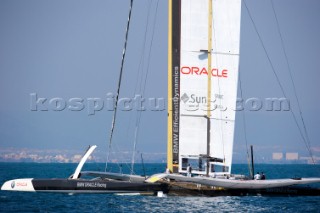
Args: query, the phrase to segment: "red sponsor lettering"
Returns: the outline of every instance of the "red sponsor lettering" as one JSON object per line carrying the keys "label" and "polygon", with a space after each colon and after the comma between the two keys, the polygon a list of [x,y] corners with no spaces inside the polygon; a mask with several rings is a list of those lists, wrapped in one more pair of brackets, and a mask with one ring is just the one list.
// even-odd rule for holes
{"label": "red sponsor lettering", "polygon": [[180,73],[181,72],[183,74],[190,74],[191,70],[191,68],[189,67],[181,67]]}
{"label": "red sponsor lettering", "polygon": [[16,186],[20,186],[24,187],[28,185],[27,184],[26,182],[18,182],[17,181]]}
{"label": "red sponsor lettering", "polygon": [[222,77],[223,77],[227,78],[228,76],[227,77],[228,72],[229,71],[225,69],[223,70],[222,71]]}
{"label": "red sponsor lettering", "polygon": [[198,74],[199,70],[199,68],[197,67],[192,67],[192,72]]}
{"label": "red sponsor lettering", "polygon": [[[188,75],[208,75],[208,71],[206,67],[194,67],[182,66],[180,70],[181,74]],[[226,69],[219,70],[218,68],[212,68],[211,71],[211,76],[216,77],[223,78],[227,78],[228,76],[228,70]]]}

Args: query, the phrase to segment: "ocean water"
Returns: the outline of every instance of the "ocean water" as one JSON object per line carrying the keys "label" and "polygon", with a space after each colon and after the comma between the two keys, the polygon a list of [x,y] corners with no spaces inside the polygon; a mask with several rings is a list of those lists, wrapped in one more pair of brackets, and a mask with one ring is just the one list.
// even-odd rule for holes
{"label": "ocean water", "polygon": [[[76,194],[72,195],[68,194],[48,193],[12,192],[0,191],[0,212],[106,212],[320,212],[320,196],[282,197],[247,196],[237,197],[193,197],[171,196],[161,198],[153,196],[125,196],[106,194]],[[24,178],[51,178],[55,177],[62,178],[67,177],[74,172],[76,164],[57,164],[53,163],[49,164],[25,163],[0,163],[0,184],[9,179]],[[308,165],[268,165],[263,164],[255,166],[256,171],[262,171],[267,174],[267,178],[310,177],[320,177],[320,166]],[[166,164],[145,164],[145,170],[148,175],[164,171]],[[248,169],[247,165],[241,165],[237,164],[233,166],[233,173],[242,174],[248,174]],[[85,165],[84,170],[104,170],[104,164],[89,163]],[[115,172],[119,171],[128,172],[129,170],[127,165],[120,166],[112,163],[108,168]],[[137,174],[143,174],[143,166],[137,163],[135,170]]]}

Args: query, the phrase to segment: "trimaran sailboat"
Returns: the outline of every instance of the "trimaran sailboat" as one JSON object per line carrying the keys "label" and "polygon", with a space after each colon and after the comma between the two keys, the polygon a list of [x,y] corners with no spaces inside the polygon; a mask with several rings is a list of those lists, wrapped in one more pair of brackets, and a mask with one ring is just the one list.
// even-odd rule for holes
{"label": "trimaran sailboat", "polygon": [[[169,0],[168,73],[168,142],[167,165],[169,172],[154,175],[147,178],[141,176],[104,172],[81,171],[83,165],[96,146],[91,146],[81,160],[73,175],[67,179],[18,179],[5,182],[1,189],[16,191],[39,191],[79,193],[85,192],[96,193],[155,193],[160,191],[171,194],[188,195],[248,195],[252,194],[273,195],[320,195],[320,190],[306,187],[296,187],[296,185],[316,183],[320,182],[320,178],[271,179],[261,181],[239,175],[232,175],[231,173],[235,118],[235,110],[238,82],[238,75],[240,35],[241,0]],[[193,177],[185,176],[189,164],[193,165]],[[82,179],[86,175],[94,177],[91,179]],[[129,14],[128,25],[130,21]]]}

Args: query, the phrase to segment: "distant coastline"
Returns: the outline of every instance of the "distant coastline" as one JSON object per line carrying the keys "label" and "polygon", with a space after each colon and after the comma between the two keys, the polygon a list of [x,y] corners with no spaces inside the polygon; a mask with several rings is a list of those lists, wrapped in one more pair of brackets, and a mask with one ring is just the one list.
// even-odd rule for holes
{"label": "distant coastline", "polygon": [[[48,150],[34,149],[30,149],[22,148],[24,149],[12,148],[0,148],[0,162],[23,162],[46,163],[78,163],[80,160],[84,151],[82,150],[60,150],[56,149]],[[256,152],[255,157],[255,163],[258,164],[313,164],[313,161],[317,164],[320,164],[320,157],[314,156],[312,161],[311,157],[307,157],[301,156],[297,152],[293,153],[283,153],[279,152],[273,153],[265,153],[264,154]],[[146,152],[142,153],[144,163],[166,163],[166,157],[167,157],[165,152],[160,152],[156,153],[152,152]],[[115,163],[126,163],[131,162],[132,155],[132,151],[120,151],[118,152],[113,152],[111,155],[110,162]],[[103,163],[106,161],[106,154],[100,150],[97,150],[88,160],[88,162]],[[233,162],[236,164],[247,164],[248,161],[245,154],[240,154],[238,153],[233,155]],[[141,161],[141,153],[138,153],[135,162],[140,163]]]}

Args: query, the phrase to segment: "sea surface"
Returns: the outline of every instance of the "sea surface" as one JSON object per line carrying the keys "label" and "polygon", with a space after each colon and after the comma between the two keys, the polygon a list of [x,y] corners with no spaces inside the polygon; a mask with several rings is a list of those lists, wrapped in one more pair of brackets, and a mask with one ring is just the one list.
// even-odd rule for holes
{"label": "sea surface", "polygon": [[[0,212],[92,212],[184,212],[290,212],[320,212],[320,196],[284,197],[264,197],[260,196],[224,197],[190,197],[170,196],[166,197],[146,196],[134,195],[136,196],[125,196],[106,194],[73,194],[18,192],[12,192],[0,191]],[[76,168],[77,164],[41,163],[0,163],[0,183],[2,185],[7,180],[19,178],[65,178],[70,176]],[[256,171],[264,172],[268,178],[309,177],[320,177],[320,165],[271,165],[262,164],[254,166]],[[165,164],[145,164],[145,172],[148,175],[165,171]],[[129,166],[125,164],[121,166],[117,164],[109,164],[108,168],[117,173],[120,169],[124,172],[129,172]],[[97,163],[89,163],[85,165],[84,170],[94,170],[103,171],[105,165]],[[248,174],[248,166],[237,164],[233,166],[233,173],[242,174]],[[135,170],[137,174],[144,174],[142,164],[135,164]]]}

